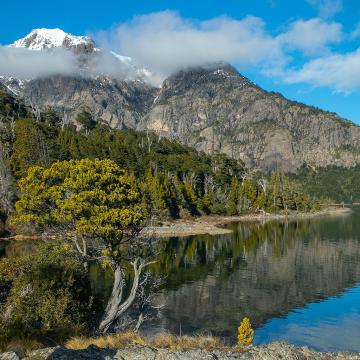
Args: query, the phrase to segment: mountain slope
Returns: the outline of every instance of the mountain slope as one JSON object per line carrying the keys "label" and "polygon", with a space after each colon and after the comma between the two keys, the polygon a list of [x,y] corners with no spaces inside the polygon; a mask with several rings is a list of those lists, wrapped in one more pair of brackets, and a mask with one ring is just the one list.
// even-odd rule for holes
{"label": "mountain slope", "polygon": [[80,77],[68,77],[59,75],[46,78],[32,80],[27,83],[21,94],[31,105],[37,109],[45,109],[49,107],[54,108],[64,119],[65,123],[73,122],[78,112],[86,108],[97,118],[101,118],[110,124],[114,128],[122,129],[129,128],[135,128],[140,120],[147,112],[152,104],[156,89],[144,83],[137,81],[124,81],[106,77],[100,77],[95,79]]}
{"label": "mountain slope", "polygon": [[[0,76],[0,81],[7,90],[24,98],[25,102],[37,111],[50,107],[55,108],[67,122],[73,122],[78,112],[86,107],[98,118],[102,118],[115,128],[129,128],[154,131],[208,153],[221,152],[244,161],[250,167],[261,170],[280,169],[284,171],[295,171],[304,163],[314,166],[336,165],[348,167],[360,163],[360,127],[334,114],[288,100],[279,94],[266,92],[241,75],[232,67],[226,64],[214,64],[198,68],[184,70],[167,78],[159,89],[148,83],[153,74],[138,66],[135,60],[110,52],[99,50],[90,38],[68,34],[58,29],[36,29],[27,36],[11,45],[40,51],[51,51],[56,47],[63,47],[78,55],[82,66],[78,76],[57,75],[35,79],[19,79]],[[101,66],[101,56],[110,57],[119,68],[119,76],[100,73],[90,73],[86,70],[97,60]]]}
{"label": "mountain slope", "polygon": [[[138,65],[134,59],[97,48],[95,42],[88,36],[77,36],[67,33],[60,29],[34,29],[26,36],[9,45],[12,48],[21,48],[46,54],[58,48],[71,51],[76,58],[79,66],[78,75],[72,76],[57,74],[50,76],[32,79],[32,78],[21,79],[0,74],[0,86],[4,88],[9,92],[24,98],[25,102],[37,112],[44,109],[51,107],[58,111],[66,122],[71,122],[83,108],[88,108],[96,118],[101,118],[109,123],[112,127],[121,128],[135,128],[152,103],[156,89],[150,84],[153,74],[145,68]],[[102,66],[105,61],[108,68]]]}
{"label": "mountain slope", "polygon": [[287,100],[279,94],[266,92],[242,76],[231,65],[220,65],[183,71],[165,80],[152,108],[142,121],[140,127],[160,132],[167,136],[174,137],[183,143],[208,152],[219,151],[236,158],[241,158],[250,166],[262,170],[281,169],[285,171],[294,171],[304,163],[319,166],[329,165],[352,166],[360,161],[360,127],[333,114]]}

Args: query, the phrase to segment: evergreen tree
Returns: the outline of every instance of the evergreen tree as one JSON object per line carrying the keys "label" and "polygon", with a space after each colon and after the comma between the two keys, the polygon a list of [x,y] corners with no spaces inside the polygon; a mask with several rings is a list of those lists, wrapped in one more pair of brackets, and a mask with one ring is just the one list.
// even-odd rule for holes
{"label": "evergreen tree", "polygon": [[31,119],[19,119],[15,125],[15,141],[12,148],[12,154],[10,158],[10,162],[11,168],[17,178],[25,175],[29,167],[33,165],[40,165],[45,166],[50,164],[54,161],[58,159],[59,152],[59,148],[56,142],[57,132],[53,127],[37,123]]}
{"label": "evergreen tree", "polygon": [[239,214],[240,190],[240,186],[239,182],[236,177],[233,177],[231,182],[231,186],[230,190],[229,199],[227,206],[227,211],[228,215],[237,215]]}
{"label": "evergreen tree", "polygon": [[95,121],[93,116],[92,115],[88,110],[84,109],[77,115],[76,119],[76,123],[80,125],[85,132],[86,136],[92,129],[94,129],[96,125],[96,121]]}

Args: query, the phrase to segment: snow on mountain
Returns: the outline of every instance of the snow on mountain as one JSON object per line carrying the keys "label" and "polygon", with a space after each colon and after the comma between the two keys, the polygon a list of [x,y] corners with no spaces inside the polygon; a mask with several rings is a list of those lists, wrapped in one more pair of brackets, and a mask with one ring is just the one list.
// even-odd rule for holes
{"label": "snow on mountain", "polygon": [[[94,54],[94,56],[83,56],[79,57],[79,73],[83,76],[112,76],[127,81],[136,80],[157,85],[161,82],[149,70],[139,64],[132,58],[120,55],[111,51],[101,50],[97,48],[95,42],[89,36],[76,36],[57,28],[53,29],[40,28],[32,30],[29,34],[7,46],[14,48],[20,48],[37,51],[49,50],[59,48],[65,48],[71,50],[77,55],[90,55]],[[14,78],[4,78],[0,73],[0,81],[13,91],[18,92],[24,84],[18,84]]]}
{"label": "snow on mountain", "polygon": [[128,67],[128,68],[135,76],[137,78],[143,81],[147,82],[151,82],[154,77],[152,73],[147,69],[138,65],[134,59],[126,56],[120,55],[112,51],[110,53],[118,60]]}
{"label": "snow on mountain", "polygon": [[12,77],[0,76],[0,84],[12,94],[15,95],[19,95],[22,90],[26,84],[29,80],[19,79]]}
{"label": "snow on mountain", "polygon": [[86,36],[77,36],[67,33],[62,30],[57,28],[53,29],[48,29],[42,28],[33,30],[26,36],[16,41],[8,46],[12,47],[23,48],[27,48],[31,50],[41,50],[58,47],[67,47],[69,48],[81,46],[91,46],[95,49],[95,43],[90,37]]}

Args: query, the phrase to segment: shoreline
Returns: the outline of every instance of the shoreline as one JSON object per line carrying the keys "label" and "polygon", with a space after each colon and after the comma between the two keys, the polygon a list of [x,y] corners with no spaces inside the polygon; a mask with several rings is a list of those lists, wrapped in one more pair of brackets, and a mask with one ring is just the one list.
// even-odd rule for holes
{"label": "shoreline", "polygon": [[[293,212],[288,214],[280,213],[268,213],[264,212],[234,216],[202,216],[191,219],[180,219],[164,222],[159,226],[149,226],[142,230],[141,236],[149,237],[150,236],[162,238],[167,237],[183,237],[195,235],[219,235],[232,233],[233,231],[222,226],[230,223],[239,222],[256,222],[263,223],[276,220],[287,220],[306,219],[324,216],[343,216],[351,213],[352,209],[348,207],[341,207],[332,205],[316,212]],[[0,241],[8,241],[37,240],[41,238],[37,235],[21,235],[18,234],[6,237],[0,237]]]}
{"label": "shoreline", "polygon": [[349,214],[353,211],[347,207],[330,207],[314,212],[309,212],[305,213],[301,212],[296,212],[288,214],[282,214],[262,213],[233,216],[203,216],[192,219],[182,219],[165,222],[160,226],[150,226],[144,229],[142,233],[145,236],[168,237],[182,237],[194,235],[200,235],[205,234],[212,235],[231,234],[232,230],[222,227],[224,225],[235,222],[259,222],[263,223],[268,221],[277,220],[289,220],[304,219],[325,216],[336,216]]}
{"label": "shoreline", "polygon": [[296,360],[300,359],[313,360],[360,360],[360,353],[352,352],[318,352],[306,346],[298,346],[282,342],[272,342],[272,343],[235,350],[230,349],[191,347],[182,349],[177,346],[174,347],[170,346],[156,347],[133,343],[128,344],[119,348],[115,346],[109,347],[99,347],[94,344],[82,349],[73,349],[60,346],[49,348],[45,348],[29,352],[25,357],[19,356],[16,352],[12,351],[4,353],[0,353],[0,359],[7,360],[26,360],[37,359],[42,360],[59,359],[106,359],[110,360],[121,359],[125,360],[144,359],[164,360],[168,359],[191,360],[209,359],[228,360],[272,360],[279,359]]}

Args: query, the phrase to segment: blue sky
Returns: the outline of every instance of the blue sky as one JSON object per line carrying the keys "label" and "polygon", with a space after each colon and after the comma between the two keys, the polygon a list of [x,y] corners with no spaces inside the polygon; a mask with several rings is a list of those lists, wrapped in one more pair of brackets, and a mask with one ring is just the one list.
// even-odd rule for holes
{"label": "blue sky", "polygon": [[229,61],[246,76],[267,90],[280,92],[289,98],[335,112],[355,122],[360,123],[359,105],[360,101],[360,17],[360,4],[358,0],[223,0],[191,1],[165,0],[108,1],[74,1],[64,0],[60,2],[38,1],[15,1],[4,1],[0,15],[0,44],[5,45],[27,34],[34,28],[44,27],[51,28],[57,27],[77,35],[90,34],[103,46],[134,57],[157,71],[163,71],[165,75],[182,65],[195,65],[204,59]]}

